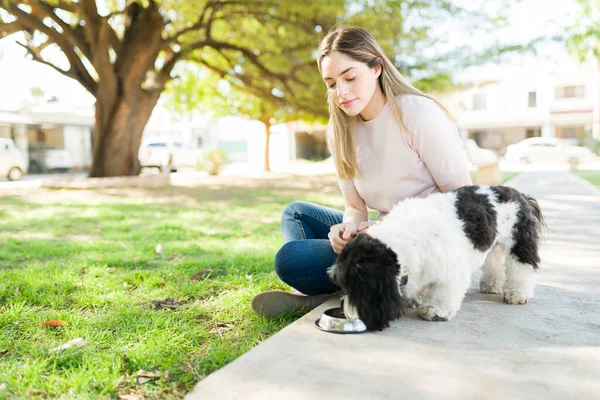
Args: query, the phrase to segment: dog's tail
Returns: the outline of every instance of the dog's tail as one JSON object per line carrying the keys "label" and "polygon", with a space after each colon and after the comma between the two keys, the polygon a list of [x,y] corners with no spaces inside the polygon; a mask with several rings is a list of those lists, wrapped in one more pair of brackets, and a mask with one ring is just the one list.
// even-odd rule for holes
{"label": "dog's tail", "polygon": [[548,231],[541,209],[537,200],[529,196],[525,195],[525,197],[531,206],[531,210],[533,215],[538,222],[537,227],[538,235],[542,236]]}

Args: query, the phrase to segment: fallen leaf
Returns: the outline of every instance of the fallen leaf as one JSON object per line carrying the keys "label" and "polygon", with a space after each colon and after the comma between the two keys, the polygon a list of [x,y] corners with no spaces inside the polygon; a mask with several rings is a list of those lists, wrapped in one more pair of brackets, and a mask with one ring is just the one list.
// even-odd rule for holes
{"label": "fallen leaf", "polygon": [[158,244],[155,249],[156,253],[158,254],[162,254],[164,250],[164,248],[162,244]]}
{"label": "fallen leaf", "polygon": [[247,232],[246,231],[243,235],[246,237],[248,237],[252,235],[251,233]]}
{"label": "fallen leaf", "polygon": [[184,382],[179,382],[176,386],[177,390],[180,391],[187,392],[188,388],[186,383]]}
{"label": "fallen leaf", "polygon": [[135,381],[137,385],[145,384],[146,383],[154,379],[158,378],[162,375],[160,371],[149,371],[139,370],[135,375]]}
{"label": "fallen leaf", "polygon": [[213,270],[211,269],[203,269],[202,271],[198,272],[191,277],[190,280],[194,281],[203,279],[205,276],[213,272]]}
{"label": "fallen leaf", "polygon": [[156,284],[155,282],[155,286],[160,287],[165,287],[165,283],[163,282],[157,282]]}
{"label": "fallen leaf", "polygon": [[6,349],[0,349],[0,356],[3,356],[8,355],[8,350]]}
{"label": "fallen leaf", "polygon": [[154,378],[159,377],[162,375],[160,371],[150,371],[140,370],[136,372],[135,376],[144,377]]}
{"label": "fallen leaf", "polygon": [[74,286],[78,288],[84,288],[84,284],[81,282],[79,282],[74,285]]}
{"label": "fallen leaf", "polygon": [[52,327],[67,326],[67,322],[60,320],[50,320],[45,322],[43,322],[41,326]]}
{"label": "fallen leaf", "polygon": [[104,256],[100,255],[99,257],[98,255],[98,260],[103,260],[104,258]]}
{"label": "fallen leaf", "polygon": [[128,393],[118,395],[120,400],[144,400],[145,398],[142,393],[139,392],[133,389],[129,389]]}
{"label": "fallen leaf", "polygon": [[52,353],[58,351],[66,350],[74,346],[79,347],[79,348],[84,346],[88,343],[82,338],[76,338],[62,345],[55,348],[49,349],[48,353]]}
{"label": "fallen leaf", "polygon": [[82,316],[87,318],[92,317],[95,315],[90,311],[84,311],[82,314]]}

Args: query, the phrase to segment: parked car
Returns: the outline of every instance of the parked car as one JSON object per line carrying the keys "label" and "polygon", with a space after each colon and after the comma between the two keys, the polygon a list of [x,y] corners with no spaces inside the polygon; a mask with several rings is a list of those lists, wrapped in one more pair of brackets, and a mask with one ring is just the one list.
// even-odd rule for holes
{"label": "parked car", "polygon": [[16,181],[21,179],[23,175],[27,170],[25,162],[22,154],[11,139],[0,138],[0,176],[5,177],[12,181]]}
{"label": "parked car", "polygon": [[173,140],[169,138],[150,138],[143,141],[138,152],[138,157],[141,167],[152,168],[157,168],[161,170],[165,170],[171,160],[171,170],[176,171],[182,168],[196,168],[197,164],[201,157],[201,150],[185,146],[182,142]]}
{"label": "parked car", "polygon": [[65,172],[74,167],[75,164],[66,149],[56,147],[43,144],[29,144],[29,171],[32,173],[57,172]]}
{"label": "parked car", "polygon": [[519,162],[523,164],[527,164],[539,162],[557,162],[561,163],[572,162],[588,162],[593,161],[597,158],[594,153],[586,147],[571,145],[567,142],[558,138],[549,138],[537,137],[527,139],[512,145],[508,146],[505,155],[507,161]]}
{"label": "parked car", "polygon": [[499,159],[497,153],[491,150],[482,148],[478,146],[474,139],[465,139],[464,144],[465,150],[468,158],[471,163],[476,166],[482,166],[486,165],[497,164]]}

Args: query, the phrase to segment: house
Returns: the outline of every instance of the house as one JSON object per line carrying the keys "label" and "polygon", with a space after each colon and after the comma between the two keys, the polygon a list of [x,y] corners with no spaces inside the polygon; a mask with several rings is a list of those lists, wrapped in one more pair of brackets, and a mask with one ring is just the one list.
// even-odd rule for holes
{"label": "house", "polygon": [[554,65],[549,63],[540,68],[507,68],[505,74],[497,79],[477,82],[473,82],[472,87],[439,97],[443,104],[447,106],[455,117],[460,131],[463,138],[472,137],[478,145],[503,153],[509,144],[515,143],[527,138],[540,136],[562,138],[594,148],[595,144],[600,138],[600,75],[597,63],[573,64]]}
{"label": "house", "polygon": [[77,169],[85,169],[91,165],[92,134],[94,119],[94,108],[69,106],[64,105],[54,99],[47,102],[35,102],[23,103],[13,108],[0,109],[0,137],[12,139],[28,161],[28,149],[31,144],[42,144],[66,149],[74,162]]}

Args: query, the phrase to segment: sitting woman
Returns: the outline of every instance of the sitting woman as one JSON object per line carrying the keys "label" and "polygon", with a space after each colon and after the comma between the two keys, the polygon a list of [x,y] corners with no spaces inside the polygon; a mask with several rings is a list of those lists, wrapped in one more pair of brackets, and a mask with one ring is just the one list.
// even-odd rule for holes
{"label": "sitting woman", "polygon": [[463,186],[472,184],[460,138],[449,114],[439,102],[409,84],[384,54],[372,36],[361,28],[350,26],[335,27],[323,40],[318,51],[318,68],[328,89],[328,100],[330,116],[328,139],[329,147],[334,158],[339,184],[345,203],[345,212],[306,202],[294,201],[286,206],[281,221],[284,243],[275,258],[275,270],[281,280],[291,286],[296,292],[270,291],[258,294],[252,301],[253,311],[270,318],[295,309],[311,309],[321,304],[339,289],[329,278],[327,271],[334,263],[337,255],[352,238],[369,227],[368,208],[379,211],[378,219],[383,218],[397,202],[410,197],[424,197],[439,191],[444,192]]}

